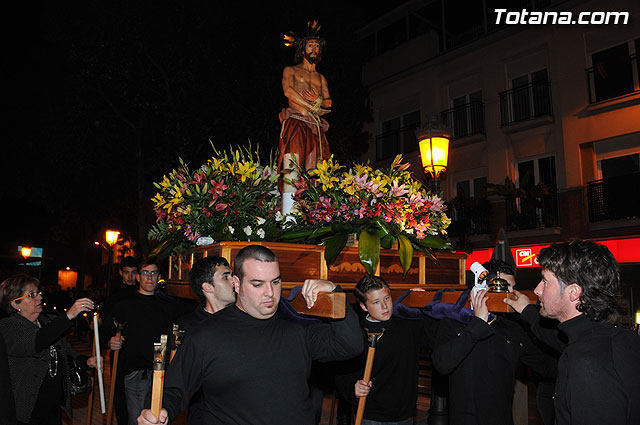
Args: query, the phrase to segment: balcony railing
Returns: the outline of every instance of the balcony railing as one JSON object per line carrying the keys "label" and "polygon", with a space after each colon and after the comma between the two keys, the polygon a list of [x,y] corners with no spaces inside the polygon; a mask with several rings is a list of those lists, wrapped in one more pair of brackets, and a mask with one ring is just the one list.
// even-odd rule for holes
{"label": "balcony railing", "polygon": [[596,181],[587,183],[587,192],[589,207],[589,215],[591,223],[604,220],[613,220],[635,218],[640,217],[640,198],[637,193],[640,193],[640,173],[635,173]]}
{"label": "balcony railing", "polygon": [[634,74],[640,77],[640,63],[635,53],[631,56],[598,64],[593,67],[586,69],[589,97],[589,102],[594,103],[610,99],[630,93],[634,92],[637,88],[634,84]]}
{"label": "balcony railing", "polygon": [[501,125],[504,126],[531,119],[547,115],[552,115],[551,88],[551,83],[546,80],[541,80],[509,90],[499,93],[501,112]]}
{"label": "balcony railing", "polygon": [[440,112],[442,122],[452,129],[453,133],[452,136],[454,139],[468,136],[475,134],[485,134],[484,111],[484,102],[475,101]]}
{"label": "balcony railing", "polygon": [[505,198],[506,204],[507,230],[523,230],[558,226],[557,191],[536,186],[527,190],[527,196],[519,198],[513,197],[509,197]]}

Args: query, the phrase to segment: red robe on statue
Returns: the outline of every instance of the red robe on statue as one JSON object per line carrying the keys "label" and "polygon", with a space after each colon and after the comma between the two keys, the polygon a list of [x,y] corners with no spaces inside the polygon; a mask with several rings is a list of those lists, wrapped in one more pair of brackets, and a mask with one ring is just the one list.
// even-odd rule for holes
{"label": "red robe on statue", "polygon": [[320,137],[318,137],[318,126],[312,117],[300,115],[295,109],[289,108],[285,108],[280,112],[279,117],[282,124],[282,128],[280,136],[278,166],[278,172],[282,171],[284,155],[288,153],[295,153],[300,167],[305,170],[316,168],[316,164],[320,161],[328,159],[330,156],[329,146],[325,134],[329,127],[328,121],[320,118]]}

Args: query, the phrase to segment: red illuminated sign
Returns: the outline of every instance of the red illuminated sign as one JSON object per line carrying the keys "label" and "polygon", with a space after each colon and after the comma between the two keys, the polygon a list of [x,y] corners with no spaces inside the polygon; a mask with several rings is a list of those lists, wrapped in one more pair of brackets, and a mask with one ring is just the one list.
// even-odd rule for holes
{"label": "red illuminated sign", "polygon": [[537,254],[532,247],[527,248],[514,248],[515,253],[514,257],[516,261],[516,267],[535,267],[539,265],[536,259]]}
{"label": "red illuminated sign", "polygon": [[[607,246],[616,259],[620,263],[640,263],[640,238],[625,238],[621,239],[599,240],[594,241],[594,242]],[[516,262],[517,268],[524,268],[539,267],[537,260],[537,256],[541,249],[548,247],[549,243],[544,245],[538,245],[523,247],[512,247],[511,250]],[[469,270],[470,266],[475,262],[483,263],[490,260],[494,249],[474,250],[466,259],[466,269]]]}

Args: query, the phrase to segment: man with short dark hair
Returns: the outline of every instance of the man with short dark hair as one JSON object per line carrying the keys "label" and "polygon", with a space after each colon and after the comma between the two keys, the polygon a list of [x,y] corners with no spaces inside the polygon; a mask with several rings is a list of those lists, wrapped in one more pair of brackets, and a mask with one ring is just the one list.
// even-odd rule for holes
{"label": "man with short dark hair", "polygon": [[124,378],[124,383],[129,425],[135,425],[138,414],[145,406],[145,402],[151,391],[154,343],[159,341],[162,334],[170,335],[174,324],[181,312],[179,303],[157,295],[156,290],[161,276],[158,264],[152,260],[141,264],[140,271],[136,276],[139,286],[137,292],[132,296],[121,301],[114,307],[113,316],[118,323],[125,324],[121,335],[117,337],[114,322],[103,323],[111,350],[122,350],[119,358],[118,375],[122,374]]}
{"label": "man with short dark hair", "polygon": [[[251,245],[242,249],[235,258],[233,282],[237,296],[236,303],[211,316],[182,343],[166,373],[163,410],[159,418],[146,409],[138,419],[139,424],[166,424],[175,418],[186,406],[190,394],[202,386],[204,397],[203,402],[205,410],[201,423],[212,424],[245,424],[250,425],[271,424],[314,425],[314,413],[309,397],[308,377],[312,361],[340,360],[354,357],[362,351],[362,343],[356,315],[347,303],[345,319],[326,324],[318,322],[301,322],[285,318],[277,312],[282,287],[279,262],[274,253],[264,246]],[[302,294],[310,308],[315,302],[319,292],[330,292],[337,289],[333,283],[325,280],[307,279],[302,287]]]}
{"label": "man with short dark hair", "polygon": [[[102,309],[101,316],[103,319],[111,316],[114,306],[119,302],[133,295],[137,292],[138,286],[137,278],[139,263],[136,257],[128,256],[123,258],[119,265],[119,273],[122,279],[122,282],[113,293],[108,296]],[[107,341],[103,341],[104,344]]]}
{"label": "man with short dark hair", "polygon": [[[106,346],[111,335],[104,325],[109,322],[112,327],[114,307],[120,302],[135,295],[138,288],[138,284],[137,279],[139,263],[135,257],[131,256],[125,256],[119,264],[119,273],[122,279],[122,283],[117,287],[115,291],[106,298],[104,305],[100,312],[101,321],[102,323],[100,331],[101,346]],[[124,383],[124,375],[121,373],[116,375],[113,401],[116,418],[119,424],[126,424],[128,417],[125,394]],[[113,366],[114,351],[110,351],[110,365]]]}
{"label": "man with short dark hair", "polygon": [[189,272],[189,279],[190,285],[194,293],[200,301],[199,306],[192,312],[180,318],[178,323],[180,328],[186,332],[190,331],[207,317],[224,308],[235,301],[235,295],[233,286],[232,271],[227,260],[225,258],[217,256],[209,256],[201,259],[195,262]]}
{"label": "man with short dark hair", "polygon": [[[231,269],[228,262],[225,258],[217,256],[209,256],[196,261],[189,272],[189,283],[200,302],[199,306],[192,312],[181,317],[178,321],[179,329],[185,332],[185,337],[195,331],[206,319],[235,301],[235,296]],[[202,391],[198,390],[191,398],[188,411],[188,424],[200,424],[203,406],[202,397]]]}
{"label": "man with short dark hair", "polygon": [[[620,281],[618,263],[606,246],[583,240],[573,240],[568,242],[555,244],[542,250],[537,258],[542,270],[542,279],[534,291],[540,301],[540,310],[529,304],[529,298],[515,290],[516,300],[506,299],[506,303],[522,314],[522,318],[531,325],[534,334],[562,353],[559,360],[555,399],[556,425],[626,424],[640,424],[640,337],[630,330],[618,326],[619,317],[617,300]],[[568,344],[563,343],[556,331],[543,328],[539,323],[540,315],[559,320],[558,329],[568,337]]]}

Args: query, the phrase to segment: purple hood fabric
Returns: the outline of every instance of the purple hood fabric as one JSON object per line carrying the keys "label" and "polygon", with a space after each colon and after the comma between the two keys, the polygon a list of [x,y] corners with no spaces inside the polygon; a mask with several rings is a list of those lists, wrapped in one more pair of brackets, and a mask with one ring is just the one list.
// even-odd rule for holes
{"label": "purple hood fabric", "polygon": [[[474,316],[474,311],[464,306],[470,295],[470,290],[462,292],[455,304],[443,303],[442,299],[444,291],[457,291],[459,290],[445,288],[437,291],[431,302],[426,305],[422,308],[409,307],[402,304],[402,300],[410,293],[409,289],[394,301],[394,315],[407,319],[420,319],[425,315],[435,319],[449,318],[467,324]],[[488,320],[493,320],[494,316],[491,312]]]}

